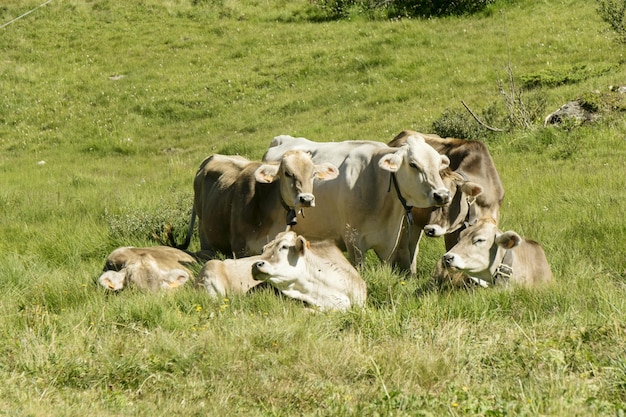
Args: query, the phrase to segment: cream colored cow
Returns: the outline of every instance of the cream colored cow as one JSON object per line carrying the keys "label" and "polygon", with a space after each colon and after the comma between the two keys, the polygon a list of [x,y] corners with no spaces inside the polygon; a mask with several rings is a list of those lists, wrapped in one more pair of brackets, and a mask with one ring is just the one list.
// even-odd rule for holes
{"label": "cream colored cow", "polygon": [[551,281],[552,275],[545,253],[541,246],[535,241],[524,239],[515,232],[511,231],[503,232],[498,229],[494,220],[490,218],[482,218],[474,225],[468,227],[461,232],[458,243],[442,256],[442,267],[462,272],[474,282],[484,287],[491,285],[510,285],[533,286]]}
{"label": "cream colored cow", "polygon": [[126,287],[131,286],[147,290],[157,290],[161,289],[168,290],[176,288],[186,283],[193,275],[189,267],[196,263],[196,258],[181,250],[166,246],[157,246],[155,247],[122,247],[115,250],[107,257],[103,271],[98,281],[104,287],[114,291],[118,291]]}
{"label": "cream colored cow", "polygon": [[252,265],[252,275],[255,280],[268,282],[286,296],[295,299],[303,301],[322,310],[346,310],[354,306],[363,307],[366,300],[366,284],[355,269],[333,242],[328,241],[312,243],[292,231],[279,234],[276,239],[265,247],[263,252]]}

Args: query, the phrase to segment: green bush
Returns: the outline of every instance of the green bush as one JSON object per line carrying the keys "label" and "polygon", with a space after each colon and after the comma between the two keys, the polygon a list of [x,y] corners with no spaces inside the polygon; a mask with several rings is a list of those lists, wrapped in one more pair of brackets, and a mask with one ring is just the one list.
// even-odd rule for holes
{"label": "green bush", "polygon": [[611,29],[615,31],[620,41],[626,44],[626,0],[598,0],[598,13],[603,20],[610,25]]}
{"label": "green bush", "polygon": [[349,16],[351,12],[356,11],[363,13],[370,13],[376,11],[384,11],[388,17],[418,17],[422,18],[472,14],[483,10],[487,6],[495,2],[495,0],[461,0],[449,2],[444,2],[433,0],[424,1],[418,0],[313,0],[313,4],[324,11],[330,18],[343,18]]}

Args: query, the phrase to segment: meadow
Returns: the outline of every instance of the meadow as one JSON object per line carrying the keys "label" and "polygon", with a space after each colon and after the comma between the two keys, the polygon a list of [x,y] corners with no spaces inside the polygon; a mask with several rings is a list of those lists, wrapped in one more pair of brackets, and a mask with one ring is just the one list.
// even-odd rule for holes
{"label": "meadow", "polygon": [[[500,87],[512,73],[520,90],[523,78],[550,75],[562,80],[523,90],[524,99],[544,104],[543,116],[583,94],[607,94],[611,85],[626,85],[625,49],[596,14],[595,3],[583,0],[523,0],[500,2],[473,16],[427,19],[368,19],[357,14],[341,21],[324,20],[309,0],[200,0],[55,0],[0,30],[0,381],[0,416],[211,416],[215,415],[276,416],[623,416],[626,410],[626,124],[623,109],[604,113],[599,121],[581,126],[544,127],[539,116],[530,127],[483,134],[507,191],[499,225],[542,243],[555,276],[552,285],[537,289],[442,290],[432,286],[429,275],[444,249],[442,240],[422,240],[417,275],[404,277],[370,257],[361,272],[368,285],[367,307],[342,313],[310,313],[301,305],[267,290],[215,301],[190,286],[165,295],[129,290],[112,295],[95,284],[107,255],[118,246],[155,246],[169,224],[179,242],[184,234],[193,197],[192,181],[199,162],[211,153],[236,154],[259,160],[274,135],[288,134],[320,141],[359,139],[389,141],[403,129],[432,132],[433,123],[465,101],[475,111],[503,107]],[[0,25],[43,3],[39,0],[4,0],[0,6]]]}

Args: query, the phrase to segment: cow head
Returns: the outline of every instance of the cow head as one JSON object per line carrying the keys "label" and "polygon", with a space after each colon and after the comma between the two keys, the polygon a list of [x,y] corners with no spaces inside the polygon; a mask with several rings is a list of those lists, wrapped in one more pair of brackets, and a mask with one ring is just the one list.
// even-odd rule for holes
{"label": "cow head", "polygon": [[428,223],[423,228],[425,234],[430,237],[439,237],[457,230],[464,225],[466,221],[470,224],[475,223],[476,219],[475,207],[471,207],[475,204],[475,197],[481,194],[483,189],[480,185],[466,180],[461,175],[451,170],[447,169],[441,172],[444,183],[451,193],[452,198],[450,203],[444,206],[432,208],[428,219]]}
{"label": "cow head", "polygon": [[395,152],[385,154],[379,161],[379,167],[397,176],[400,191],[406,200],[407,205],[422,208],[447,205],[451,199],[450,192],[445,186],[441,177],[440,171],[448,167],[450,162],[447,156],[438,154],[436,150],[426,143],[423,137],[419,135],[412,135],[407,138],[405,143],[398,148],[394,148]]}
{"label": "cow head", "polygon": [[299,150],[292,150],[284,153],[278,165],[272,164],[262,164],[255,172],[255,180],[261,183],[270,183],[280,179],[280,194],[283,202],[291,209],[297,211],[307,207],[315,207],[315,198],[313,194],[313,184],[315,179],[322,180],[330,180],[336,178],[339,172],[337,168],[332,164],[328,163],[320,164],[313,164],[310,153]]}
{"label": "cow head", "polygon": [[461,232],[458,243],[445,254],[442,259],[445,267],[458,269],[478,278],[486,280],[490,280],[503,255],[504,251],[516,247],[522,242],[522,238],[516,233],[512,231],[502,233],[498,228],[494,219],[489,218],[479,219],[476,224],[467,228]]}
{"label": "cow head", "polygon": [[269,281],[277,288],[281,290],[287,287],[301,276],[300,259],[305,256],[310,247],[309,243],[302,236],[298,236],[295,232],[289,231],[278,234],[276,238],[265,246],[259,260],[252,265],[252,274],[254,279],[260,281]]}

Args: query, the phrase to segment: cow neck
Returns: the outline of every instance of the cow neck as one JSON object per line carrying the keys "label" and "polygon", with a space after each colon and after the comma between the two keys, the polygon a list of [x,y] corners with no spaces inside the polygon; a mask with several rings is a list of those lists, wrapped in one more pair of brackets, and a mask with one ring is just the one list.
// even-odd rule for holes
{"label": "cow neck", "polygon": [[402,196],[397,180],[395,173],[391,173],[389,188],[387,188],[390,193],[392,184],[394,186],[397,196],[403,207],[405,211],[405,215],[408,221],[409,225],[413,224],[413,217],[411,212],[412,206],[407,205],[406,199]]}
{"label": "cow neck", "polygon": [[282,195],[280,195],[280,201],[283,208],[287,211],[286,218],[286,225],[289,226],[295,226],[297,223],[297,214],[295,208],[293,208],[289,207],[282,197]]}
{"label": "cow neck", "polygon": [[[477,209],[476,204],[476,197],[474,196],[467,195],[466,200],[467,206],[468,204],[468,209],[467,218],[464,224],[465,227],[473,225],[478,221]],[[456,171],[465,181],[469,181],[468,176],[462,171]]]}
{"label": "cow neck", "polygon": [[501,282],[505,285],[508,284],[509,280],[513,273],[514,252],[510,249],[506,249],[503,257],[500,263],[492,276],[494,284]]}

